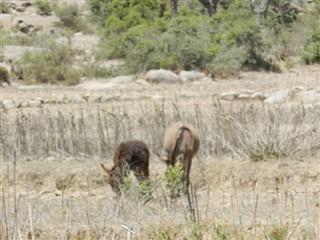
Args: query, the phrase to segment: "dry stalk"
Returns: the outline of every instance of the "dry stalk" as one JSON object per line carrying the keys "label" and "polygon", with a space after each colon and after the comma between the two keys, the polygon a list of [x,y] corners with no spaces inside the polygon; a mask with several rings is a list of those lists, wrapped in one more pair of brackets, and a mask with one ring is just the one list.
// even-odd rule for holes
{"label": "dry stalk", "polygon": [[[2,230],[1,232],[4,233],[4,239],[7,240],[9,239],[9,235],[8,235],[9,233],[8,226],[7,213],[6,202],[5,198],[4,187],[2,187],[2,212],[4,221],[4,225],[5,231]],[[0,219],[1,227],[1,228],[3,227],[2,223],[2,219]]]}

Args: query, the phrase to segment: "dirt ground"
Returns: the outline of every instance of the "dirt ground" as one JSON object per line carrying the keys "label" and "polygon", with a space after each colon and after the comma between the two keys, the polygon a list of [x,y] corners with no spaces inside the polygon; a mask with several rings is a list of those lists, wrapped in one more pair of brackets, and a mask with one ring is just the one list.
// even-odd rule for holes
{"label": "dirt ground", "polygon": [[[30,155],[27,160],[17,162],[16,180],[14,185],[13,162],[1,160],[0,178],[2,189],[2,207],[8,210],[7,221],[13,218],[14,194],[17,200],[20,231],[21,236],[27,236],[31,230],[40,239],[53,239],[73,233],[90,229],[99,229],[100,237],[106,239],[125,239],[126,231],[123,225],[129,226],[141,236],[150,225],[166,222],[184,223],[185,217],[185,204],[183,200],[169,203],[162,199],[161,193],[154,194],[155,201],[145,205],[140,205],[139,201],[126,199],[117,199],[109,186],[107,186],[105,177],[99,165],[100,160],[90,157],[82,159],[52,157],[47,159],[34,159]],[[222,159],[207,158],[207,159],[196,158],[193,163],[191,177],[191,181],[196,192],[197,208],[200,221],[218,221],[231,226],[239,226],[246,233],[258,232],[271,225],[282,224],[288,225],[291,234],[311,228],[313,232],[312,239],[320,239],[320,157],[311,159],[279,159],[256,163],[245,159],[240,161],[226,157]],[[260,72],[241,73],[240,78],[228,79],[219,79],[211,83],[193,83],[182,85],[150,85],[133,88],[102,90],[80,90],[74,87],[54,86],[24,86],[17,81],[14,86],[0,89],[1,100],[46,99],[62,96],[109,94],[113,96],[120,96],[118,104],[138,104],[144,101],[144,96],[155,96],[153,101],[157,101],[158,96],[168,99],[179,97],[197,99],[200,104],[223,92],[235,92],[245,89],[268,92],[283,89],[298,87],[320,91],[320,66],[300,66],[280,74]],[[150,160],[150,171],[153,180],[162,179],[166,168],[153,154]],[[59,108],[63,111],[62,106],[47,104],[43,108],[53,109]],[[8,114],[17,110],[13,109],[0,114]],[[137,101],[126,100],[127,96]],[[107,159],[107,164],[111,165],[111,159]],[[304,239],[298,237],[291,239]]]}

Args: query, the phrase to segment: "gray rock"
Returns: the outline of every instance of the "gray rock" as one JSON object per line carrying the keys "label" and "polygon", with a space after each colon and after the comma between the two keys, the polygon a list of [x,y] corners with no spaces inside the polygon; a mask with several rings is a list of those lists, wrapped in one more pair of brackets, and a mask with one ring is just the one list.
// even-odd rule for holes
{"label": "gray rock", "polygon": [[112,101],[116,99],[115,96],[101,96],[101,100],[100,98],[102,104],[103,103],[104,103]]}
{"label": "gray rock", "polygon": [[184,82],[197,81],[202,79],[206,77],[206,75],[204,73],[196,71],[188,71],[182,70],[179,74],[179,76],[182,82]]}
{"label": "gray rock", "polygon": [[264,100],[264,103],[271,104],[283,103],[288,101],[292,99],[294,95],[294,91],[289,89],[285,90],[279,90],[271,94],[270,95],[267,99]]}
{"label": "gray rock", "polygon": [[128,84],[133,83],[134,79],[133,81],[133,76],[131,75],[129,76],[118,76],[110,79],[109,82],[109,83],[116,84]]}
{"label": "gray rock", "polygon": [[91,96],[88,98],[88,102],[93,103],[100,103],[101,101],[101,96]]}
{"label": "gray rock", "polygon": [[76,95],[77,96],[73,96],[70,98],[70,102],[73,103],[78,104],[82,103],[86,103],[86,100],[80,96]]}
{"label": "gray rock", "polygon": [[160,70],[150,70],[146,75],[146,79],[148,82],[155,83],[168,83],[172,84],[179,83],[180,81],[180,79],[178,75],[171,71],[162,69],[158,69]]}
{"label": "gray rock", "polygon": [[239,94],[238,99],[241,100],[247,100],[252,99],[252,95],[248,93],[241,93],[243,94]]}
{"label": "gray rock", "polygon": [[40,107],[41,105],[41,101],[37,100],[32,100],[28,101],[28,106],[31,107]]}
{"label": "gray rock", "polygon": [[29,107],[29,105],[28,101],[22,101],[19,106],[20,107],[22,108]]}
{"label": "gray rock", "polygon": [[5,100],[4,99],[3,104],[4,109],[8,109],[6,110],[12,109],[17,107],[18,105],[15,101],[11,100]]}
{"label": "gray rock", "polygon": [[264,101],[267,97],[267,95],[262,92],[255,92],[257,93],[253,93],[251,96],[251,99],[256,100]]}
{"label": "gray rock", "polygon": [[229,101],[234,100],[236,100],[238,98],[239,94],[240,93],[231,92],[229,93],[223,93],[219,95],[220,99]]}
{"label": "gray rock", "polygon": [[312,103],[319,102],[320,100],[320,94],[314,90],[309,90],[309,91],[302,93],[302,101],[305,103]]}
{"label": "gray rock", "polygon": [[134,82],[136,83],[143,86],[149,86],[150,85],[146,80],[142,79],[138,79]]}

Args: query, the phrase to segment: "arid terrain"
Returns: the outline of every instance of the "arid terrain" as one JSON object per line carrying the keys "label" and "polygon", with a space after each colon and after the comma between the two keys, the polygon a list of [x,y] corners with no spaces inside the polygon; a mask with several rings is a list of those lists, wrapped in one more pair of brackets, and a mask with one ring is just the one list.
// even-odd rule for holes
{"label": "arid terrain", "polygon": [[[191,181],[195,191],[194,196],[199,226],[222,226],[228,232],[216,239],[320,239],[320,149],[319,142],[320,110],[318,105],[307,105],[303,94],[309,90],[320,91],[320,66],[302,66],[278,74],[262,72],[245,72],[235,79],[219,79],[209,82],[194,82],[183,84],[155,84],[149,83],[117,86],[101,89],[43,85],[26,86],[17,81],[10,87],[0,88],[2,104],[9,100],[19,102],[19,106],[1,109],[1,202],[0,235],[16,236],[20,239],[126,239],[132,229],[131,239],[212,239],[211,230],[205,230],[199,235],[194,235],[184,199],[169,200],[165,182],[165,165],[158,160],[155,154],[161,150],[164,128],[172,122],[178,120],[190,122],[200,131],[201,145],[198,156],[194,159],[191,171]],[[126,139],[140,139],[145,141],[151,150],[150,169],[153,186],[151,200],[145,203],[140,199],[135,181],[131,184],[128,195],[118,199],[106,183],[106,178],[98,163],[102,162],[112,166],[112,153],[116,145]],[[294,96],[284,102],[271,105],[257,99],[243,99],[225,100],[223,96],[228,93],[261,92],[266,94],[285,89],[294,90]],[[21,102],[34,99],[41,100],[41,106],[21,106]],[[175,227],[181,228],[175,235],[167,238],[165,231]],[[78,103],[65,100],[79,95],[86,102]],[[109,96],[105,102],[93,101],[99,96]],[[286,230],[286,238],[271,238],[280,234]],[[88,86],[96,84],[88,80]]]}

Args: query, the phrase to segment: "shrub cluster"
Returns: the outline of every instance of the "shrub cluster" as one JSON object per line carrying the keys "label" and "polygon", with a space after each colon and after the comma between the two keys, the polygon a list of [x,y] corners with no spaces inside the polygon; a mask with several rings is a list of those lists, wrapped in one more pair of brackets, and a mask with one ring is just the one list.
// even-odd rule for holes
{"label": "shrub cluster", "polygon": [[44,15],[50,15],[52,11],[51,5],[50,4],[50,0],[36,0],[35,3],[35,4],[38,9],[39,14]]}
{"label": "shrub cluster", "polygon": [[[290,50],[290,35],[294,25],[300,21],[300,10],[288,0],[270,1],[268,10],[259,17],[250,9],[245,0],[239,0],[221,1],[214,16],[210,19],[200,1],[179,3],[179,11],[175,17],[171,16],[171,7],[168,1],[157,0],[139,1],[127,1],[115,0],[105,1],[95,0],[87,1],[92,13],[91,19],[102,26],[103,39],[98,57],[103,59],[108,58],[122,58],[126,60],[127,71],[131,73],[145,71],[154,68],[164,68],[174,70],[187,69],[195,69],[206,70],[213,74],[237,73],[241,69],[265,70],[276,71],[280,70],[274,58],[280,57],[279,61],[288,56],[282,53],[300,54]],[[308,56],[303,59],[315,58],[315,60],[304,60],[311,63],[316,62],[317,50],[315,37],[306,43],[304,55]],[[281,53],[274,51],[273,46],[281,49]],[[317,18],[315,13],[312,18]]]}
{"label": "shrub cluster", "polygon": [[80,78],[80,72],[71,65],[73,58],[73,53],[71,47],[67,44],[61,44],[51,38],[43,37],[38,42],[39,50],[32,52],[26,52],[22,57],[21,62],[24,67],[24,76],[27,81],[39,83],[52,83],[63,82],[66,84],[70,85],[78,83]]}

